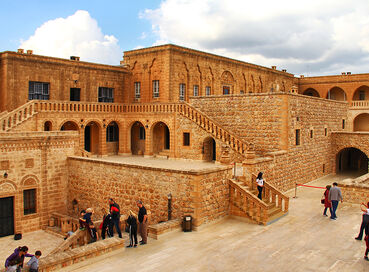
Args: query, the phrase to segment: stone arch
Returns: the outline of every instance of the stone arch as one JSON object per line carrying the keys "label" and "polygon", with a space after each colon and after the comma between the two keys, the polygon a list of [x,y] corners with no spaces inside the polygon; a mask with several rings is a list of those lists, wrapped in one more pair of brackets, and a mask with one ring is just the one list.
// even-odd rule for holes
{"label": "stone arch", "polygon": [[142,122],[138,121],[134,121],[129,125],[130,141],[131,151],[132,155],[144,155],[145,153],[146,139],[146,129]]}
{"label": "stone arch", "polygon": [[364,152],[357,148],[353,147],[347,147],[342,149],[337,153],[336,158],[336,173],[343,173],[348,172],[357,175],[362,175],[368,173],[368,157]]}
{"label": "stone arch", "polygon": [[158,121],[151,126],[152,144],[153,154],[159,154],[166,151],[170,150],[170,132],[169,127],[166,123],[162,121]]}
{"label": "stone arch", "polygon": [[60,130],[64,131],[65,130],[70,130],[79,131],[79,127],[77,122],[73,120],[66,120],[61,123]]}
{"label": "stone arch", "polygon": [[39,182],[39,178],[38,180],[37,176],[33,175],[27,175],[23,177],[20,184],[22,186],[20,187],[34,186],[38,186]]}
{"label": "stone arch", "polygon": [[9,180],[0,180],[0,193],[3,194],[7,194],[12,193],[12,194],[16,193],[17,189],[17,187],[15,183],[13,181]]}
{"label": "stone arch", "polygon": [[358,87],[353,94],[352,100],[369,100],[369,87],[365,85],[361,85],[363,86]]}
{"label": "stone arch", "polygon": [[362,114],[358,114],[354,119],[353,123],[353,127],[354,131],[369,131],[369,114],[367,113],[360,113]]}
{"label": "stone arch", "polygon": [[205,161],[216,161],[216,142],[214,138],[209,136],[210,137],[206,137],[203,141],[203,145],[202,149],[203,159]]}
{"label": "stone arch", "polygon": [[303,93],[303,95],[315,97],[320,97],[320,95],[318,91],[313,88],[310,88],[306,89]]}
{"label": "stone arch", "polygon": [[341,88],[336,86],[332,88],[328,91],[326,98],[328,99],[340,101],[345,101],[347,100],[347,96],[345,91]]}
{"label": "stone arch", "polygon": [[234,93],[234,81],[235,83],[234,77],[230,71],[224,71],[221,76],[222,94],[225,95],[231,94]]}
{"label": "stone arch", "polygon": [[119,152],[119,126],[117,121],[110,121],[106,127],[106,143],[107,153],[110,154],[118,154]]}
{"label": "stone arch", "polygon": [[90,121],[86,122],[87,124],[84,129],[84,141],[85,145],[84,146],[85,150],[92,153],[93,154],[100,154],[101,147],[100,146],[100,134],[102,127],[101,123],[99,121],[93,120],[88,120]]}
{"label": "stone arch", "polygon": [[47,121],[45,122],[44,123],[44,131],[51,131],[52,129],[52,122],[51,121]]}

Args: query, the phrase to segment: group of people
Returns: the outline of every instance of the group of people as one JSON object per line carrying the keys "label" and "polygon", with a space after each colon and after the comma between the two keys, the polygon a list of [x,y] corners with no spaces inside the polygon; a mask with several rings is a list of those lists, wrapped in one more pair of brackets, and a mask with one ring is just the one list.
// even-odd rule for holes
{"label": "group of people", "polygon": [[[323,215],[328,217],[327,210],[329,209],[331,215],[330,218],[334,220],[337,218],[336,213],[339,201],[343,202],[342,193],[337,183],[333,183],[333,186],[327,185],[325,191],[323,195],[322,203],[324,204],[324,208]],[[369,261],[368,255],[369,251],[369,202],[366,204],[361,202],[361,211],[363,212],[362,221],[360,229],[359,234],[355,239],[361,241],[363,238],[364,230],[365,232],[365,237],[364,239],[366,244],[366,248],[364,256],[365,260]]]}
{"label": "group of people", "polygon": [[28,248],[27,246],[23,246],[21,247],[17,247],[11,255],[6,259],[5,264],[5,268],[7,272],[19,272],[23,269],[24,261],[25,257],[29,257],[31,258],[27,263],[27,268],[28,266],[30,272],[37,272],[39,267],[38,260],[41,256],[41,251],[36,251],[34,255],[28,253]]}
{"label": "group of people", "polygon": [[[130,209],[129,214],[126,220],[126,226],[125,230],[129,233],[130,243],[127,247],[137,247],[138,243],[137,238],[137,231],[139,230],[142,239],[140,242],[141,245],[147,244],[147,227],[148,221],[147,212],[141,200],[137,201],[137,205],[139,209],[138,216]],[[109,213],[102,207],[103,219],[100,225],[101,233],[101,238],[105,240],[106,234],[109,238],[114,236],[114,227],[120,239],[122,238],[122,234],[120,226],[120,206],[111,198],[109,198]],[[82,230],[86,229],[90,235],[91,239],[90,242],[91,244],[99,239],[97,231],[92,220],[93,208],[89,208],[81,211],[79,220],[80,226]]]}

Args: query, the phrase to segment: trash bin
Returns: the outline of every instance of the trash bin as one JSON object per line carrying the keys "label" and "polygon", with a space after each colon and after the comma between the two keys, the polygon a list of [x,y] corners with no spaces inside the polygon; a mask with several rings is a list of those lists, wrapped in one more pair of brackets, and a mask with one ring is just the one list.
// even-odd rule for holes
{"label": "trash bin", "polygon": [[182,227],[184,232],[191,232],[192,230],[192,216],[184,216],[183,218]]}

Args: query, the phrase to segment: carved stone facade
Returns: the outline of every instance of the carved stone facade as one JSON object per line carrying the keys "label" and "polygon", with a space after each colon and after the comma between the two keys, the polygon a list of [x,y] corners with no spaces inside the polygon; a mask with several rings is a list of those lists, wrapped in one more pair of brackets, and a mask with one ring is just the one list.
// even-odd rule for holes
{"label": "carved stone facade", "polygon": [[[186,213],[193,215],[198,226],[226,215],[229,204],[227,180],[230,176],[230,169],[196,175],[171,171],[146,169],[142,171],[132,167],[124,167],[118,191],[111,190],[109,184],[114,181],[117,165],[108,164],[91,167],[92,161],[75,158],[68,160],[70,156],[93,157],[94,164],[99,164],[99,158],[112,155],[132,155],[202,161],[213,161],[226,164],[243,163],[245,176],[249,177],[262,170],[267,180],[282,191],[292,188],[296,182],[305,183],[322,176],[346,169],[345,163],[351,158],[356,158],[354,165],[362,170],[367,161],[368,147],[367,132],[369,128],[369,91],[367,75],[344,75],[327,77],[297,78],[286,72],[173,45],[165,45],[125,52],[121,66],[112,66],[12,52],[0,52],[0,200],[10,197],[14,204],[14,232],[30,231],[46,226],[50,211],[67,212],[66,208],[75,198],[81,205],[103,207],[106,198],[112,195],[132,209],[136,197],[142,197],[151,209],[153,224],[165,219],[164,200],[167,186],[174,186],[172,193],[178,209],[172,213],[178,218]],[[24,190],[34,190],[37,201],[36,212],[24,216]],[[100,181],[107,168],[108,180],[104,179],[103,189],[83,194],[84,189]],[[152,183],[156,176],[160,178],[156,185]],[[125,177],[132,175],[135,183]],[[151,192],[147,185],[152,184]],[[202,201],[208,205],[201,206]]]}

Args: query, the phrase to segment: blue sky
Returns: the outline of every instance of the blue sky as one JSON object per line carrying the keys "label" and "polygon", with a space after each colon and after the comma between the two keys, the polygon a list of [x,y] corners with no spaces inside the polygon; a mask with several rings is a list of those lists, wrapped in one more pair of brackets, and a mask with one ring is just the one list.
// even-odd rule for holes
{"label": "blue sky", "polygon": [[159,0],[140,0],[136,1],[122,0],[64,0],[60,1],[48,0],[0,0],[1,5],[0,14],[0,35],[2,38],[0,41],[0,51],[15,50],[20,46],[22,40],[28,39],[35,31],[40,26],[45,22],[60,17],[64,18],[73,14],[78,10],[86,10],[98,22],[99,26],[105,34],[114,35],[118,40],[123,50],[129,50],[139,45],[148,46],[152,45],[155,40],[153,36],[149,36],[144,40],[140,38],[142,33],[151,29],[151,23],[147,20],[143,19],[139,19],[139,14],[146,9],[152,9],[157,7],[161,4]]}
{"label": "blue sky", "polygon": [[0,0],[1,7],[0,12],[0,51],[10,50],[14,51],[18,48],[31,49],[36,54],[67,58],[72,55],[80,56],[82,60],[117,65],[122,58],[122,51],[168,43],[172,43],[269,67],[275,65],[297,75],[303,74],[307,76],[337,74],[342,72],[369,73],[369,0],[311,0],[306,2],[291,0],[141,0],[134,1],[122,0],[73,0],[54,1],[38,0]]}

